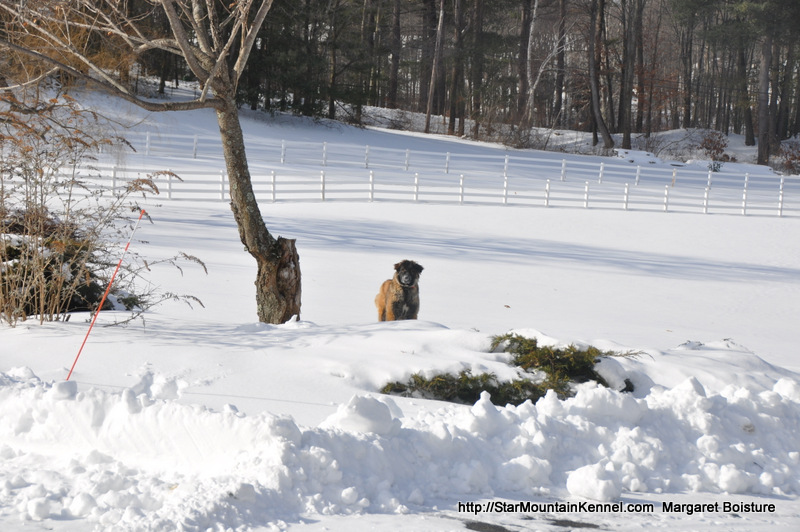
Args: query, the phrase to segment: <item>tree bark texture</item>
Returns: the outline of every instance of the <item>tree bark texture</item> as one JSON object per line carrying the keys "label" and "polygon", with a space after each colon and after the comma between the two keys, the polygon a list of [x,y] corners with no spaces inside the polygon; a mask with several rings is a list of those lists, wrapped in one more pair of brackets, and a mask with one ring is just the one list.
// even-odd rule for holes
{"label": "tree bark texture", "polygon": [[471,14],[473,18],[471,23],[472,45],[472,59],[470,63],[470,69],[472,96],[472,100],[471,117],[473,121],[473,127],[472,136],[477,139],[480,135],[483,78],[484,72],[483,34],[484,14],[483,0],[473,0],[473,6]]}
{"label": "tree bark texture", "polygon": [[463,137],[464,131],[464,118],[463,113],[464,109],[463,100],[463,76],[464,68],[463,64],[464,52],[463,36],[464,26],[464,19],[462,5],[462,0],[454,0],[454,54],[451,80],[450,103],[450,114],[448,126],[448,134],[452,135],[456,134],[456,123],[458,120],[458,135]]}
{"label": "tree bark texture", "polygon": [[523,128],[529,126],[526,122],[526,107],[528,103],[529,85],[530,79],[528,73],[530,64],[528,55],[530,51],[529,41],[531,37],[531,28],[533,23],[532,6],[532,0],[523,0],[522,7],[522,20],[519,39],[519,49],[517,59],[518,82],[517,105],[517,118],[516,122],[518,127]]}
{"label": "tree bark texture", "polygon": [[769,112],[770,97],[769,96],[770,74],[770,68],[772,61],[772,39],[768,34],[763,40],[761,46],[760,65],[758,89],[758,132],[757,155],[757,163],[763,165],[768,164],[770,153],[770,142],[771,138]]}
{"label": "tree bark texture", "polygon": [[433,112],[435,94],[438,83],[439,71],[441,68],[441,59],[444,35],[444,12],[445,0],[440,0],[439,19],[436,35],[436,42],[431,73],[430,84],[428,90],[428,94],[425,126],[424,133],[430,133],[430,126],[431,116]]}
{"label": "tree bark texture", "polygon": [[598,14],[598,0],[591,0],[590,9],[590,32],[588,56],[589,68],[589,78],[591,94],[591,106],[596,126],[603,139],[605,149],[611,149],[614,145],[614,141],[609,132],[602,115],[598,70],[598,63],[596,55],[597,42],[599,39],[599,31],[597,26]]}
{"label": "tree bark texture", "polygon": [[400,0],[394,0],[393,4],[390,45],[391,47],[391,60],[389,76],[389,83],[386,104],[387,108],[393,109],[397,108],[398,88],[398,82],[400,66],[400,61],[402,49],[401,18],[401,7]]}

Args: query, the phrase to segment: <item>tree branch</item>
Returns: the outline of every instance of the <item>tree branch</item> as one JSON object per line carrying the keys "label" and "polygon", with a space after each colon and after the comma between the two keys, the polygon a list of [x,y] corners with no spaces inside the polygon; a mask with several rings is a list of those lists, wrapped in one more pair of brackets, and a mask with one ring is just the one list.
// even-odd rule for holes
{"label": "tree branch", "polygon": [[214,49],[208,41],[208,37],[203,24],[203,3],[199,0],[191,0],[191,13],[185,0],[180,0],[179,4],[189,20],[194,32],[201,50],[210,55],[214,55],[213,53]]}
{"label": "tree branch", "polygon": [[233,84],[236,87],[242,74],[260,29],[273,3],[273,0],[262,0],[262,2],[252,24],[249,28],[245,27],[248,31],[244,35],[244,42],[233,70],[234,74]]}
{"label": "tree branch", "polygon": [[[24,24],[33,29],[45,40],[56,47],[66,50],[74,57],[84,64],[102,78],[109,84],[115,86],[116,89],[124,92],[125,89],[87,58],[69,42],[65,41],[41,25],[37,19],[39,14],[33,11],[34,18],[27,17],[21,12],[12,8],[8,5],[4,3],[0,3],[0,7],[13,16],[18,17]],[[42,20],[54,20],[47,17],[42,16]],[[47,57],[41,54],[41,57]]]}
{"label": "tree branch", "polygon": [[220,109],[225,104],[222,100],[215,98],[204,100],[194,100],[182,102],[151,102],[137,97],[118,85],[109,83],[104,79],[97,79],[68,65],[40,53],[12,43],[0,37],[0,47],[5,47],[52,65],[56,69],[64,71],[77,78],[92,84],[115,96],[119,97],[144,109],[152,112],[190,110],[206,108]]}
{"label": "tree branch", "polygon": [[59,69],[58,67],[54,67],[38,76],[36,78],[30,79],[12,86],[0,86],[0,92],[8,91],[12,91],[30,86],[36,85],[42,80],[58,71]]}
{"label": "tree branch", "polygon": [[169,21],[177,45],[180,49],[189,67],[201,83],[205,83],[209,78],[209,73],[213,66],[202,64],[190,44],[190,40],[181,20],[174,8],[175,0],[159,0]]}

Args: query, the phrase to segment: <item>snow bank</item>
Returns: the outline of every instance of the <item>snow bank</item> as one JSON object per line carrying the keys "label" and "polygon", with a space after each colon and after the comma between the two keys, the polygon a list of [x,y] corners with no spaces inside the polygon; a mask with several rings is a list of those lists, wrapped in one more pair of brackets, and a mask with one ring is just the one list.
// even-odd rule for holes
{"label": "snow bank", "polygon": [[485,393],[473,407],[447,405],[406,418],[389,397],[356,396],[316,428],[299,428],[291,418],[266,415],[247,417],[230,406],[219,412],[127,390],[113,394],[95,389],[79,390],[71,383],[44,383],[25,367],[0,374],[0,512],[26,520],[83,519],[103,527],[118,525],[128,530],[155,529],[168,523],[199,529],[219,525],[240,529],[268,523],[278,527],[302,514],[405,513],[435,501],[492,496],[572,496],[603,501],[615,500],[624,492],[666,492],[693,491],[762,494],[795,494],[800,492],[800,385],[786,378],[760,393],[731,385],[721,393],[709,394],[694,377],[670,389],[656,387],[642,399],[591,384],[581,385],[575,397],[561,402],[552,392],[536,403],[497,408]]}

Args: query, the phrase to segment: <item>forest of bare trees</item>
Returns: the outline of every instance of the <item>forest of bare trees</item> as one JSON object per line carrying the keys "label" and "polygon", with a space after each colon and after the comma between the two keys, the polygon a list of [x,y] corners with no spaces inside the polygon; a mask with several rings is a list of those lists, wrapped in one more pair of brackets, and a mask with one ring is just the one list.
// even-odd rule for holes
{"label": "forest of bare trees", "polygon": [[[765,162],[779,141],[800,133],[800,1],[790,0],[276,0],[240,87],[240,100],[249,107],[291,109],[301,113],[359,121],[362,105],[380,106],[445,115],[451,135],[488,136],[499,124],[514,125],[522,135],[532,126],[595,131],[599,141],[610,147],[613,133],[618,133],[623,147],[630,147],[631,136],[678,128],[698,127],[745,135],[751,145],[758,140],[760,161]],[[180,76],[180,65],[173,65],[162,76]]]}
{"label": "forest of bare trees", "polygon": [[[616,137],[623,147],[630,147],[632,137],[670,129],[696,127],[746,135],[748,144],[759,146],[759,162],[766,163],[780,141],[800,132],[800,1],[791,0],[274,0],[256,40],[236,91],[238,103],[256,109],[277,109],[360,122],[364,106],[381,106],[444,116],[451,134],[486,138],[503,126],[523,139],[532,126],[594,131],[597,141],[610,148]],[[161,80],[161,87],[197,78],[183,56],[154,46],[105,58],[102,64],[119,70],[120,79],[132,84],[135,76],[151,76]],[[163,10],[152,8],[173,3],[168,0],[119,0],[105,3],[123,6],[155,40],[171,31]],[[15,23],[6,15],[0,34]],[[112,55],[115,47],[105,46],[102,53]]]}

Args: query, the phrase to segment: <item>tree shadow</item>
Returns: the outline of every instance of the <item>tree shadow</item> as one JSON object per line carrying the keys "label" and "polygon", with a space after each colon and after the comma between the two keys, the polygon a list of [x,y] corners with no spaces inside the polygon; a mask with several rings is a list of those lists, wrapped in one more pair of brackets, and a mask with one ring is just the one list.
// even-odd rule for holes
{"label": "tree shadow", "polygon": [[434,257],[451,260],[487,261],[511,264],[550,265],[591,269],[615,270],[622,274],[700,281],[742,281],[799,282],[800,269],[724,260],[715,261],[696,257],[629,250],[528,238],[482,237],[473,233],[437,230],[433,232],[416,225],[347,218],[337,219],[335,223],[309,218],[278,219],[271,223],[284,234],[290,234],[305,246],[311,246],[326,250],[385,253],[393,252],[401,248],[406,252],[413,252],[420,256]]}

